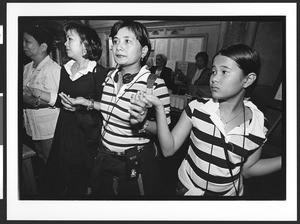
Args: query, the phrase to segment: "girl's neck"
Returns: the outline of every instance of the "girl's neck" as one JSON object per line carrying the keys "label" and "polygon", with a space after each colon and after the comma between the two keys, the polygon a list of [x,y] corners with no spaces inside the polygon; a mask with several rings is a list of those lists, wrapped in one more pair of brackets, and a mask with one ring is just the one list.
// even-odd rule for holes
{"label": "girl's neck", "polygon": [[242,96],[237,99],[233,99],[222,101],[221,99],[219,102],[219,107],[222,112],[227,114],[231,114],[241,110],[243,108],[244,104],[243,100],[244,98],[244,96]]}

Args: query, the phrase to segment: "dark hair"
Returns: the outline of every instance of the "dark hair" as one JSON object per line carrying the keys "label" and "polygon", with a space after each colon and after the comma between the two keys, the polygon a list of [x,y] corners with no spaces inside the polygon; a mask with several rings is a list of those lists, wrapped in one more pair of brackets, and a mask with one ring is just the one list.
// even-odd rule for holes
{"label": "dark hair", "polygon": [[156,57],[160,57],[162,60],[164,66],[166,66],[168,59],[166,55],[164,54],[159,53],[159,54],[156,55]]}
{"label": "dark hair", "polygon": [[225,47],[217,52],[213,59],[218,55],[222,55],[227,57],[235,61],[240,69],[242,70],[245,76],[249,74],[250,73],[255,73],[256,75],[256,79],[253,84],[248,87],[245,94],[247,97],[250,94],[256,85],[258,81],[259,73],[260,72],[261,60],[259,54],[252,48],[246,45],[242,44],[235,44],[237,45],[232,45]]}
{"label": "dark hair", "polygon": [[65,24],[63,29],[65,33],[70,30],[76,32],[79,36],[87,51],[87,53],[82,57],[93,61],[98,61],[100,58],[102,54],[102,48],[101,41],[96,31],[89,27],[85,25],[75,22],[72,21]]}
{"label": "dark hair", "polygon": [[208,56],[207,52],[198,52],[195,57],[195,59],[199,58],[200,57],[204,59],[205,67],[208,63]]}
{"label": "dark hair", "polygon": [[146,46],[148,47],[148,51],[144,58],[141,60],[141,64],[142,66],[146,64],[147,61],[150,54],[151,48],[150,40],[149,39],[149,35],[147,30],[145,26],[138,22],[130,20],[123,20],[115,23],[111,29],[110,37],[113,39],[120,29],[125,27],[127,28],[134,33],[137,39],[140,43],[142,47]]}
{"label": "dark hair", "polygon": [[40,45],[44,43],[48,44],[47,45],[47,54],[48,54],[52,51],[53,43],[53,34],[48,27],[38,24],[37,24],[32,27],[25,30],[23,32],[33,37]]}

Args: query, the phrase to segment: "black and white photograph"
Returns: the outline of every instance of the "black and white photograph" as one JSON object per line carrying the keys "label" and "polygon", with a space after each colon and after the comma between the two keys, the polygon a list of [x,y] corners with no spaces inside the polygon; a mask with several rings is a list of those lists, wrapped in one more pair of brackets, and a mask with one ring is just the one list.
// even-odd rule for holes
{"label": "black and white photograph", "polygon": [[3,97],[4,117],[2,121],[6,134],[2,140],[4,160],[3,183],[6,220],[33,221],[112,221],[297,221],[297,140],[296,123],[297,14],[297,3],[196,3],[192,2],[162,3],[79,3],[6,3],[6,22],[4,40],[6,51],[6,74]]}

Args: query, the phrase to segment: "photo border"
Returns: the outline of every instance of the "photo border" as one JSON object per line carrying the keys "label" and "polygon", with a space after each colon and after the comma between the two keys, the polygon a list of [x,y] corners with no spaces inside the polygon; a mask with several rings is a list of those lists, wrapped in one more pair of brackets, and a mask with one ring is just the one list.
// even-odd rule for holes
{"label": "photo border", "polygon": [[[297,187],[295,183],[297,177],[296,110],[296,80],[297,50],[296,45],[297,29],[296,25],[297,13],[296,3],[259,3],[216,3],[200,3],[77,3],[7,3],[7,60],[7,99],[12,99],[7,106],[7,152],[7,220],[174,220],[178,221],[183,220],[189,221],[208,220],[222,221],[237,220],[245,220],[254,221],[258,220],[269,221],[297,221]],[[286,147],[287,151],[286,160],[286,173],[287,189],[285,201],[164,201],[40,201],[18,201],[18,140],[18,130],[18,69],[16,65],[18,60],[18,16],[94,16],[100,14],[110,16],[131,16],[133,11],[141,15],[158,16],[156,15],[169,16],[178,15],[191,16],[286,16],[286,72],[288,76],[286,84],[287,88],[286,97],[286,111],[290,112],[286,118],[287,132]],[[185,4],[190,4],[188,8]]]}

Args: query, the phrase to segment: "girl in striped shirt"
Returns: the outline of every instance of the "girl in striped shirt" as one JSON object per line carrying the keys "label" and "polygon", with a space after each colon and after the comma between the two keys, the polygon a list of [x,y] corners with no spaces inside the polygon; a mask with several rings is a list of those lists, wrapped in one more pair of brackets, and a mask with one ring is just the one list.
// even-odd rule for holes
{"label": "girl in striped shirt", "polygon": [[257,52],[245,45],[239,44],[226,47],[218,52],[213,59],[212,74],[210,80],[212,99],[199,99],[191,101],[185,109],[174,129],[170,132],[167,125],[162,103],[157,97],[147,94],[140,94],[134,97],[133,104],[143,102],[149,107],[154,105],[156,112],[158,136],[164,156],[172,156],[180,147],[188,136],[190,141],[187,154],[178,171],[179,182],[177,192],[181,195],[239,196],[243,195],[243,188],[242,177],[248,177],[264,175],[277,171],[281,168],[281,157],[260,159],[263,144],[266,140],[267,123],[262,112],[251,102],[245,99],[245,95],[256,84],[260,66],[260,58]]}

